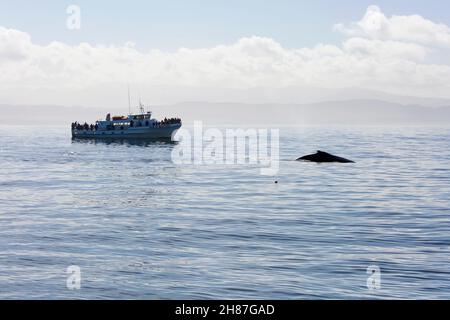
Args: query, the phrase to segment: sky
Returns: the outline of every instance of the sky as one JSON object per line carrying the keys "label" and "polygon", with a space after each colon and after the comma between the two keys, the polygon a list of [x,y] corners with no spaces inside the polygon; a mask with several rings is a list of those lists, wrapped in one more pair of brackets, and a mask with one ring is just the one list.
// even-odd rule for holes
{"label": "sky", "polygon": [[[22,0],[8,1],[0,0],[0,25],[30,33],[34,43],[43,44],[56,41],[72,44],[87,42],[92,44],[119,45],[132,41],[141,49],[175,50],[181,47],[200,48],[232,43],[241,37],[257,36],[273,38],[286,48],[296,48],[315,45],[319,43],[338,43],[341,38],[339,34],[331,32],[331,26],[338,22],[357,21],[369,5],[378,5],[387,15],[398,14],[406,15],[419,14],[433,21],[450,25],[450,2],[442,0],[400,0],[380,1],[352,0],[328,1],[320,0],[312,1],[290,0],[267,1],[253,0],[238,0],[216,1],[212,0],[126,1],[79,1],[44,0],[36,1]],[[66,8],[74,3],[82,9],[82,28],[76,33],[65,28]]]}
{"label": "sky", "polygon": [[[286,88],[313,89],[361,88],[388,92],[392,94],[450,98],[450,2],[441,0],[377,1],[324,1],[253,1],[208,1],[204,0],[180,1],[46,1],[0,0],[0,103],[79,104],[118,104],[119,92],[129,83],[141,94],[151,92],[156,103],[173,103],[191,99],[202,99],[202,91],[214,92],[214,100],[239,100],[241,96],[232,92],[259,88],[286,93]],[[79,8],[79,17],[69,8],[72,4]],[[204,99],[210,99],[211,95],[205,94]],[[158,94],[158,88],[166,93]]]}

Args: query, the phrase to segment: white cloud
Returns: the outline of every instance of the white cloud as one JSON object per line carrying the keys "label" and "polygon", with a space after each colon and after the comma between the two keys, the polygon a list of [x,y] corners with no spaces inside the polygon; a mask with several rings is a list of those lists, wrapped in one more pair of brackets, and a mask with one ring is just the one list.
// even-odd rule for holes
{"label": "white cloud", "polygon": [[[79,97],[93,88],[101,86],[113,88],[131,81],[145,87],[152,86],[173,87],[172,99],[185,100],[185,96],[177,96],[177,88],[183,87],[192,88],[204,87],[245,89],[259,87],[275,88],[292,87],[316,87],[321,88],[360,87],[388,91],[392,93],[450,97],[450,61],[446,47],[450,45],[450,27],[434,23],[419,16],[400,16],[386,17],[378,7],[370,6],[361,21],[347,26],[340,24],[334,27],[348,36],[340,46],[321,44],[311,48],[287,49],[273,39],[255,36],[243,38],[232,44],[200,49],[183,48],[171,53],[155,50],[141,53],[131,42],[121,46],[103,46],[84,43],[74,46],[58,42],[42,45],[34,44],[30,36],[24,32],[0,27],[0,102],[10,102],[14,92],[14,102],[57,103],[65,104],[80,101]],[[439,64],[431,63],[437,54],[440,58]],[[117,103],[115,95],[111,94],[110,103]],[[224,96],[223,100],[233,100],[232,96]]]}
{"label": "white cloud", "polygon": [[16,30],[0,27],[0,63],[5,63],[11,61],[19,61],[25,58],[29,51],[29,45],[31,44],[30,37],[28,34]]}
{"label": "white cloud", "polygon": [[359,22],[353,23],[347,26],[341,23],[334,26],[335,30],[343,33],[348,36],[357,36],[366,37],[372,39],[402,41],[426,45],[450,47],[450,27],[444,24],[439,23],[435,23],[418,15],[402,16],[394,15],[388,19],[378,6],[370,6],[367,10],[364,16]]}

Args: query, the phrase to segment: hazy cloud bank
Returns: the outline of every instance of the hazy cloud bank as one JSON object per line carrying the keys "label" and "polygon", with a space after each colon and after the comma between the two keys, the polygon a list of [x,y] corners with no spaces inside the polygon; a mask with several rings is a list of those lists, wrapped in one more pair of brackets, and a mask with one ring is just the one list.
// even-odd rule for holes
{"label": "hazy cloud bank", "polygon": [[[131,82],[146,94],[149,88],[161,86],[172,92],[169,97],[159,96],[155,103],[170,103],[201,98],[200,94],[193,96],[185,93],[191,88],[227,89],[229,94],[223,96],[223,101],[240,101],[239,97],[233,97],[232,91],[256,88],[334,88],[356,87],[417,96],[443,97],[450,98],[450,28],[446,25],[430,21],[418,15],[387,17],[377,6],[371,6],[360,21],[336,24],[334,30],[342,33],[344,38],[341,45],[319,44],[311,48],[286,49],[274,39],[257,36],[245,37],[232,44],[202,49],[181,48],[175,52],[164,52],[157,50],[141,53],[131,42],[121,46],[106,46],[83,43],[73,46],[58,42],[53,42],[47,45],[36,45],[26,32],[0,27],[0,103],[15,103],[62,104],[68,105],[92,103],[98,105],[100,101],[117,107],[125,103],[126,82]],[[117,88],[123,88],[123,92],[118,92]]]}

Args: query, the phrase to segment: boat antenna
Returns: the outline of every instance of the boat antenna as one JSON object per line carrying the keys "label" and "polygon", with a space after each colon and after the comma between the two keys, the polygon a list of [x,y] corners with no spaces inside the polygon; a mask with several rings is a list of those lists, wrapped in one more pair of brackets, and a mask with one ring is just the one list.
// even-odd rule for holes
{"label": "boat antenna", "polygon": [[146,113],[145,112],[144,106],[141,101],[141,93],[139,89],[139,107],[142,114]]}
{"label": "boat antenna", "polygon": [[128,83],[128,96],[129,112],[129,116],[131,113],[131,104],[130,91],[130,87]]}

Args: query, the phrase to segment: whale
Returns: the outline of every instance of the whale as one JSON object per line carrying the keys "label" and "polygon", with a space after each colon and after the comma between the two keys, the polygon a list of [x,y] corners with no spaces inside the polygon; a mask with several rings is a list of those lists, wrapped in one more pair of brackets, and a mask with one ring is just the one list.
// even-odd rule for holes
{"label": "whale", "polygon": [[354,161],[350,160],[330,154],[319,150],[316,154],[307,155],[297,159],[297,161],[307,161],[319,163],[354,163]]}

